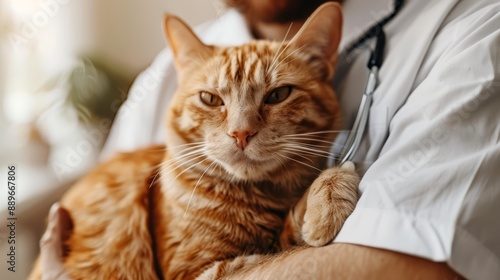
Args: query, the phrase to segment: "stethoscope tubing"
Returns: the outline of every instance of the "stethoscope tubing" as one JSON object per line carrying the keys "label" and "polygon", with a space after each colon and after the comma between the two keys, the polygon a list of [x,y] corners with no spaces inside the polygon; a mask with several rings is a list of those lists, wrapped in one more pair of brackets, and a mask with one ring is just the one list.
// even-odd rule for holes
{"label": "stethoscope tubing", "polygon": [[385,46],[385,34],[382,27],[379,27],[376,31],[376,45],[374,51],[373,50],[367,65],[370,71],[367,82],[353,126],[347,137],[347,139],[337,161],[337,165],[341,165],[347,161],[351,161],[358,149],[368,122],[370,108],[375,90],[378,84],[378,74],[383,62],[383,57]]}

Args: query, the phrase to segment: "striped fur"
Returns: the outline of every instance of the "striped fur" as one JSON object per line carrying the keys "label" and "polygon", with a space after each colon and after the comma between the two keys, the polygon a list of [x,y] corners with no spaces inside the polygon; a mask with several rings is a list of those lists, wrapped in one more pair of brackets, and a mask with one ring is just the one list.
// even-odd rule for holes
{"label": "striped fur", "polygon": [[[265,260],[267,255],[298,244],[320,246],[332,240],[353,208],[357,199],[357,184],[359,180],[353,169],[329,169],[320,174],[325,165],[329,147],[340,125],[340,109],[333,90],[330,86],[341,28],[340,9],[337,4],[328,3],[319,8],[294,39],[282,42],[254,41],[242,46],[223,48],[203,45],[186,25],[173,16],[166,19],[166,34],[173,50],[179,77],[179,87],[166,117],[166,148],[156,147],[120,155],[99,167],[70,190],[61,202],[70,212],[75,225],[73,234],[67,243],[70,250],[65,263],[71,276],[77,279],[192,279],[217,279]],[[266,96],[275,88],[291,85],[292,91],[287,98],[277,104],[265,104]],[[207,106],[200,98],[200,92],[208,92],[222,98],[224,106]],[[244,149],[237,145],[233,131],[250,131],[252,135]],[[34,271],[32,280],[39,276],[39,272]]]}

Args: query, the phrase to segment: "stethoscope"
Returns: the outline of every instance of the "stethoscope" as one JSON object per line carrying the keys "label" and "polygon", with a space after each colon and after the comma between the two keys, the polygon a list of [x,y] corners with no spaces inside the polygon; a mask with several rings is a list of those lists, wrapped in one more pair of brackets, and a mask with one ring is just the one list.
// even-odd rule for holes
{"label": "stethoscope", "polygon": [[382,27],[398,14],[403,5],[404,1],[402,0],[395,0],[395,7],[393,12],[378,22],[343,52],[347,54],[364,43],[367,39],[375,37],[376,42],[375,47],[371,54],[367,64],[369,70],[369,74],[365,88],[355,120],[336,162],[339,166],[348,161],[352,160],[358,149],[363,135],[367,125],[371,103],[372,103],[373,95],[378,84],[378,74],[383,62],[386,38]]}
{"label": "stethoscope", "polygon": [[360,105],[352,128],[347,137],[347,139],[341,152],[337,164],[341,165],[345,162],[351,160],[357,151],[367,124],[371,102],[372,102],[373,95],[378,83],[378,73],[383,61],[383,57],[385,44],[385,34],[381,26],[376,33],[376,46],[369,59],[367,66],[370,71]]}

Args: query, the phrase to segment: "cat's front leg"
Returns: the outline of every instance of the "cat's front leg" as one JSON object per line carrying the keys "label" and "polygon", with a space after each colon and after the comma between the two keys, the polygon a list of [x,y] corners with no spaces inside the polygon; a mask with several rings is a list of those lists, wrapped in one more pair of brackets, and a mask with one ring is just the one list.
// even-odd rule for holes
{"label": "cat's front leg", "polygon": [[308,191],[306,205],[303,218],[303,224],[301,228],[302,238],[309,246],[322,246],[332,241],[339,231],[347,218],[351,214],[354,209],[359,197],[358,190],[360,179],[355,170],[353,162],[346,162],[340,167],[329,168],[321,173],[317,179],[313,182]]}
{"label": "cat's front leg", "polygon": [[243,269],[248,269],[266,261],[269,257],[265,255],[255,254],[253,255],[239,256],[235,258],[219,261],[214,262],[208,269],[204,270],[202,274],[197,277],[196,280],[208,280],[223,279],[241,271]]}
{"label": "cat's front leg", "polygon": [[360,179],[354,170],[354,164],[347,162],[341,167],[336,167],[325,170],[319,176],[306,191],[302,197],[298,202],[290,211],[285,221],[283,229],[280,237],[280,248],[286,249],[295,245],[323,246],[334,239],[344,222],[354,209],[358,199],[358,187]]}

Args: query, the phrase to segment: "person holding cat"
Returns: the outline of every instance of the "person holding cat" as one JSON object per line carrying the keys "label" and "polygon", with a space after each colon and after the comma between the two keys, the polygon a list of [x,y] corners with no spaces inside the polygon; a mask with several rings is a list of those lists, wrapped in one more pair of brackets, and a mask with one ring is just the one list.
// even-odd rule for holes
{"label": "person holding cat", "polygon": [[[405,278],[454,279],[463,277],[475,279],[497,279],[500,274],[500,248],[496,238],[500,232],[500,224],[495,214],[500,208],[500,192],[496,173],[500,166],[499,124],[500,86],[500,5],[497,1],[448,0],[444,1],[407,1],[399,14],[383,27],[387,35],[386,59],[380,71],[380,82],[374,94],[368,126],[358,152],[353,160],[362,179],[359,188],[362,194],[359,201],[332,244],[322,247],[299,250],[266,262],[233,278],[272,279],[292,277],[320,279],[339,278]],[[165,108],[177,86],[171,50],[165,50],[157,59],[136,81],[127,100],[120,110],[103,153],[104,158],[119,150],[130,150],[165,141],[161,123]],[[239,11],[230,10],[220,18],[196,29],[205,44],[238,45],[255,38],[282,40],[287,32],[290,38],[298,31],[308,15],[324,1],[227,1]],[[339,56],[334,85],[345,117],[344,129],[348,130],[353,121],[364,85],[360,80],[366,71],[369,41],[348,54]],[[373,1],[347,0],[342,2],[344,18],[343,35],[339,50],[348,48],[360,26],[371,26],[375,21],[373,11],[386,9],[389,1]],[[42,246],[42,254],[59,250],[60,231],[49,229],[45,240],[55,240]],[[151,80],[151,73],[160,73],[162,78],[136,107],[129,106]],[[57,253],[46,262],[53,265],[45,270],[63,271],[62,266],[57,267]],[[51,216],[57,219],[64,210],[56,207]],[[53,229],[62,223],[53,222]]]}

